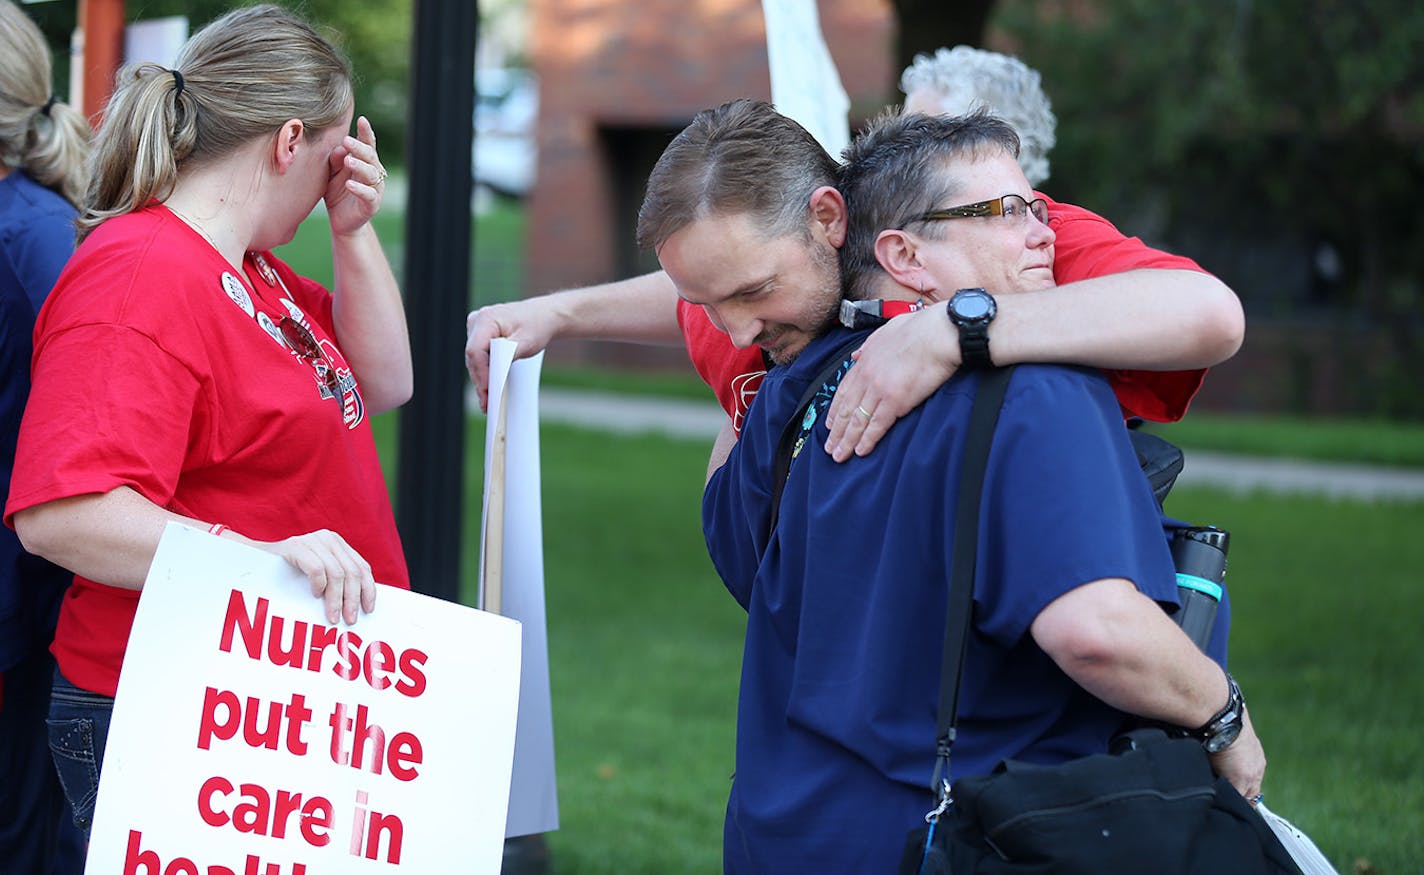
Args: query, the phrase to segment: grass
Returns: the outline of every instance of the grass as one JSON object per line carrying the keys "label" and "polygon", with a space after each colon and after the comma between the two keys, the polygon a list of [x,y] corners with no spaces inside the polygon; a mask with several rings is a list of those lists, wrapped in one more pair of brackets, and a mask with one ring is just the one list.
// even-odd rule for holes
{"label": "grass", "polygon": [[[744,618],[715,578],[701,542],[697,507],[706,452],[703,442],[615,436],[546,425],[542,437],[546,587],[562,828],[548,837],[557,874],[718,872],[722,813],[731,769],[736,687]],[[1343,873],[1366,860],[1369,872],[1396,875],[1415,872],[1424,850],[1424,688],[1416,679],[1424,654],[1415,626],[1424,614],[1424,594],[1414,570],[1424,564],[1424,503],[1368,504],[1184,489],[1169,500],[1169,511],[1184,518],[1221,525],[1233,532],[1230,583],[1234,608],[1232,661],[1271,759],[1265,788],[1272,807],[1308,831]],[[470,430],[469,459],[482,458],[482,420]],[[470,471],[468,507],[478,507],[481,472]],[[467,544],[478,544],[474,516],[466,520]]]}
{"label": "grass", "polygon": [[546,364],[541,373],[541,385],[570,389],[609,392],[633,395],[687,399],[714,403],[712,395],[705,383],[693,373],[641,372],[619,371],[603,369],[561,367]]}
{"label": "grass", "polygon": [[[720,872],[722,813],[732,769],[735,705],[745,616],[721,587],[702,546],[698,505],[707,451],[701,444],[653,437],[619,437],[548,426],[541,429],[546,593],[561,828],[548,836],[556,874]],[[474,583],[479,520],[477,512],[466,517],[466,582]],[[470,427],[468,459],[483,458],[483,419]],[[467,507],[478,508],[483,473],[477,466],[469,472]]]}
{"label": "grass", "polygon": [[1284,416],[1231,415],[1193,412],[1183,421],[1167,425],[1151,425],[1150,429],[1185,447],[1253,455],[1290,457],[1337,462],[1356,462],[1408,467],[1424,467],[1424,423],[1407,423],[1378,420],[1320,419]]}
{"label": "grass", "polygon": [[1221,525],[1234,533],[1228,581],[1233,603],[1231,661],[1270,759],[1266,783],[1268,805],[1307,830],[1342,872],[1356,871],[1357,861],[1367,861],[1373,873],[1414,873],[1424,856],[1424,693],[1417,676],[1424,654],[1417,625],[1424,612],[1424,590],[1418,586],[1418,569],[1424,561],[1424,541],[1416,536],[1424,525],[1424,502],[1376,504],[1260,495],[1239,499],[1211,490],[1184,490],[1168,499],[1168,511],[1184,518]]}

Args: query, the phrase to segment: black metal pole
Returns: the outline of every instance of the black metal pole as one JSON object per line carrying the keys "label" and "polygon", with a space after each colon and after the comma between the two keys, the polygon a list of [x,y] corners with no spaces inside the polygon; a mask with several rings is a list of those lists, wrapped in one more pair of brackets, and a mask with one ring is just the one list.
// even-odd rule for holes
{"label": "black metal pole", "polygon": [[403,284],[413,352],[415,394],[401,412],[397,496],[397,518],[415,591],[452,601],[458,598],[462,528],[465,415],[463,402],[466,379],[463,367],[464,319],[469,299],[471,162],[474,60],[479,8],[475,0],[415,0],[411,67],[412,75],[406,160],[409,181]]}
{"label": "black metal pole", "polygon": [[[453,601],[458,599],[464,480],[465,372],[463,366],[464,318],[469,301],[474,87],[474,51],[477,38],[478,8],[476,0],[415,0],[409,133],[406,156],[409,184],[407,209],[404,285],[414,361],[415,396],[401,411],[396,514],[415,591]],[[501,871],[507,875],[544,875],[548,870],[548,850],[541,834],[506,840]]]}

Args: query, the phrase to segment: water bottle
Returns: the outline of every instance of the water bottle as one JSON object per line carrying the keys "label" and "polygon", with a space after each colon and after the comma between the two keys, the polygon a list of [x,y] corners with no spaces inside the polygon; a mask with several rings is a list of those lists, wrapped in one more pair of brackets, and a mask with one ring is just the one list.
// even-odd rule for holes
{"label": "water bottle", "polygon": [[1221,598],[1227,563],[1226,558],[1229,545],[1229,533],[1216,527],[1207,526],[1179,529],[1174,532],[1171,542],[1171,552],[1174,562],[1181,606],[1176,615],[1178,624],[1202,651],[1206,651]]}

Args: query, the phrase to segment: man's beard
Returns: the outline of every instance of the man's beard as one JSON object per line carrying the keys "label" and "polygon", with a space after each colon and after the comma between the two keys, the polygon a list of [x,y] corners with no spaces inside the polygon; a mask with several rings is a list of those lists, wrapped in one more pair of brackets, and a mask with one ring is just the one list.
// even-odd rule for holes
{"label": "man's beard", "polygon": [[[818,288],[814,297],[808,301],[801,320],[809,342],[826,334],[838,323],[840,300],[840,281],[838,256],[834,248],[827,245],[811,242],[810,254],[818,276]],[[758,338],[758,345],[762,346],[767,358],[775,365],[787,365],[794,361],[804,349],[805,345],[792,351],[782,352],[771,352],[762,338]],[[774,342],[784,331],[765,338],[766,343]]]}
{"label": "man's beard", "polygon": [[818,297],[817,302],[820,312],[816,314],[815,328],[810,332],[813,338],[819,338],[827,333],[838,324],[841,298],[841,281],[839,255],[837,250],[827,245],[816,245],[812,253],[814,262],[821,277],[821,281],[824,297]]}

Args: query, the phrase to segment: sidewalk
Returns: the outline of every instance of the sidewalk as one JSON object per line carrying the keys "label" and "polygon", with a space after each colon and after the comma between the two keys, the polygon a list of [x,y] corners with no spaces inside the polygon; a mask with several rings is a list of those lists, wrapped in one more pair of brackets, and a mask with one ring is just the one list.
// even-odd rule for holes
{"label": "sidewalk", "polygon": [[[1210,486],[1241,495],[1257,490],[1278,494],[1317,494],[1329,497],[1368,500],[1424,500],[1424,470],[1355,464],[1329,463],[1276,458],[1236,456],[1199,450],[1189,452],[1178,483],[1185,486]],[[678,438],[713,439],[726,417],[714,402],[646,397],[544,387],[540,391],[541,420],[623,433],[659,433]],[[467,408],[478,413],[471,391]]]}

